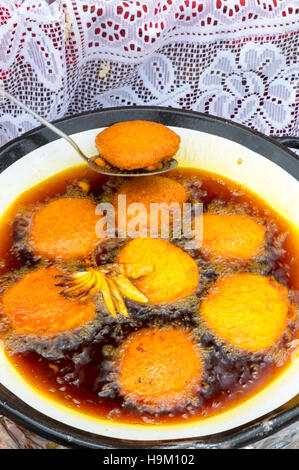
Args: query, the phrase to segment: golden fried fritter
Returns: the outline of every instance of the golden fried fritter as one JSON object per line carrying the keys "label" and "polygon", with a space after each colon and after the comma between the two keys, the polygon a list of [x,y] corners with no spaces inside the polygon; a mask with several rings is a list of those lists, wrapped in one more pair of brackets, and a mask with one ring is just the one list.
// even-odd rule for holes
{"label": "golden fried fritter", "polygon": [[[125,170],[144,169],[151,169],[160,168],[162,162],[170,160],[178,150],[180,142],[180,137],[174,132],[163,125],[158,123],[147,121],[130,121],[117,123],[107,128],[96,136],[95,141],[100,156],[110,164],[115,167]],[[102,166],[103,160],[99,158],[98,164]]]}
{"label": "golden fried fritter", "polygon": [[118,258],[118,262],[126,264],[144,264],[144,266],[153,266],[155,271],[134,281],[135,286],[146,295],[150,302],[160,304],[174,302],[194,294],[198,289],[199,277],[198,266],[191,256],[185,252],[180,248],[175,246],[167,240],[150,238],[136,238],[131,241],[122,248]]}
{"label": "golden fried fritter", "polygon": [[[129,208],[130,204],[137,203],[142,203],[146,208],[146,215],[142,224],[142,228],[147,228],[150,224],[150,210],[151,204],[165,204],[165,209],[162,208],[160,213],[158,216],[158,230],[161,226],[161,222],[163,219],[162,212],[165,216],[169,216],[169,222],[171,225],[172,217],[172,211],[171,204],[175,203],[182,207],[187,200],[188,196],[184,187],[181,183],[169,178],[161,176],[147,176],[143,177],[137,178],[127,180],[120,186],[115,194],[113,203],[116,208],[116,211],[118,222],[120,218],[118,214],[118,201],[120,195],[126,195],[126,207]],[[126,216],[127,223],[133,218],[135,214],[128,215],[128,209]]]}
{"label": "golden fried fritter", "polygon": [[29,247],[35,255],[39,255],[48,259],[57,259],[68,260],[77,258],[81,259],[90,255],[100,241],[96,233],[96,224],[99,220],[99,216],[95,214],[96,205],[91,199],[74,197],[68,198],[64,197],[51,201],[43,206],[34,214],[29,235]]}
{"label": "golden fried fritter", "polygon": [[294,320],[294,308],[289,301],[287,288],[281,285],[271,278],[253,274],[244,273],[232,276],[226,276],[217,280],[202,303],[200,311],[205,324],[215,336],[229,345],[251,352],[265,351],[276,344],[286,330],[289,322]]}
{"label": "golden fried fritter", "polygon": [[65,274],[62,270],[51,266],[50,268],[40,269],[31,272],[6,289],[1,298],[0,303],[1,312],[8,319],[11,326],[16,333],[20,335],[37,335],[41,337],[48,337],[63,332],[75,330],[93,319],[95,315],[95,304],[91,301],[79,303],[77,299],[71,299],[60,294],[62,289],[57,284],[59,281],[56,276]]}
{"label": "golden fried fritter", "polygon": [[265,241],[265,227],[246,215],[232,214],[225,214],[227,215],[205,213],[203,216],[203,241],[202,248],[209,258],[213,259],[217,258],[221,258],[225,260],[238,260],[246,261],[255,257],[260,253]]}
{"label": "golden fried fritter", "polygon": [[118,372],[117,381],[120,392],[128,403],[140,408],[156,412],[170,411],[177,408],[181,408],[193,402],[200,388],[203,371],[203,361],[200,348],[195,342],[190,332],[186,330],[175,328],[166,329],[144,328],[130,335],[120,346],[117,358],[117,368]]}

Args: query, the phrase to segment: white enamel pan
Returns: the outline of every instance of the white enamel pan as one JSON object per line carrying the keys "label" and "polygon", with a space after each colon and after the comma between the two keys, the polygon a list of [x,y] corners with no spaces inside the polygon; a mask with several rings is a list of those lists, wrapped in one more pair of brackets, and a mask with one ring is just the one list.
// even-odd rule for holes
{"label": "white enamel pan", "polygon": [[[12,366],[0,348],[0,408],[8,417],[43,436],[71,447],[113,448],[118,447],[168,447],[237,447],[262,438],[299,418],[298,394],[299,386],[299,357],[294,358],[289,367],[269,385],[245,402],[219,415],[202,421],[175,425],[150,426],[119,424],[86,416],[57,403],[40,394],[28,385]],[[57,122],[58,127],[71,136],[85,152],[88,157],[96,154],[94,139],[99,131],[115,122],[140,119],[160,122],[174,129],[181,137],[181,147],[177,156],[180,166],[201,168],[224,176],[245,186],[261,197],[272,208],[293,224],[299,242],[299,161],[295,154],[276,141],[237,124],[217,118],[197,113],[157,107],[135,107],[131,108],[115,108],[77,116]],[[39,128],[11,142],[0,150],[0,213],[2,214],[21,193],[47,178],[69,167],[81,164],[81,159],[67,142],[57,138],[48,129]],[[284,138],[287,145],[298,146],[297,140]]]}

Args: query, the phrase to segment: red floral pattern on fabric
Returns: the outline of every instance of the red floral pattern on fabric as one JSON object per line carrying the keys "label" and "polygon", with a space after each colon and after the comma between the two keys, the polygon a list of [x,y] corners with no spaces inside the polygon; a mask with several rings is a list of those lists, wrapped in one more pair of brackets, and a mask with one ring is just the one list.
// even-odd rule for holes
{"label": "red floral pattern on fabric", "polygon": [[[152,104],[198,110],[232,119],[269,134],[299,134],[299,70],[297,57],[299,52],[299,6],[297,0],[57,0],[48,6],[46,0],[24,1],[0,0],[0,76],[5,88],[32,107],[36,111],[51,120],[108,106]],[[39,124],[6,100],[0,104],[0,144]]]}

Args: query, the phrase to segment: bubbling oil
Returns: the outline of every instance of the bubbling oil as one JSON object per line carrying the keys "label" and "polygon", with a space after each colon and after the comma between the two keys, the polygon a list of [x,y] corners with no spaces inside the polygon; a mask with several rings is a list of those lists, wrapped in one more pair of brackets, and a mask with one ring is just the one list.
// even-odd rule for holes
{"label": "bubbling oil", "polygon": [[[197,263],[200,275],[200,288],[197,294],[179,302],[158,306],[145,305],[127,301],[130,318],[103,317],[102,326],[89,341],[71,350],[66,350],[63,359],[46,358],[34,351],[26,351],[8,355],[9,360],[21,376],[37,391],[55,401],[88,415],[122,423],[157,424],[174,424],[202,419],[222,412],[248,399],[276,378],[290,363],[291,342],[297,335],[296,324],[292,325],[278,345],[279,354],[251,354],[228,347],[221,343],[198,322],[196,313],[204,294],[220,275],[248,271],[272,277],[289,289],[291,297],[295,300],[299,287],[299,261],[296,231],[289,223],[271,209],[258,197],[243,187],[218,175],[191,168],[172,171],[168,176],[184,184],[191,198],[203,203],[204,211],[218,211],[228,207],[233,212],[246,214],[263,221],[268,235],[265,251],[261,259],[250,265],[219,265],[204,258],[199,250],[188,251]],[[169,412],[138,411],[136,407],[126,404],[119,394],[115,379],[115,356],[117,349],[129,334],[145,327],[165,328],[169,326],[190,330],[204,352],[204,367],[203,384],[199,393],[197,406],[189,406]],[[24,250],[18,250],[24,226],[21,222],[30,209],[52,198],[75,193],[79,182],[84,182],[89,188],[88,196],[98,200],[109,196],[118,182],[94,173],[84,166],[66,170],[22,194],[12,205],[2,218],[0,225],[2,244],[0,251],[0,274],[5,275],[20,269],[30,269],[38,262]],[[111,262],[125,241],[115,239],[102,244],[96,255],[97,264]],[[172,242],[184,249],[186,240],[180,239]]]}

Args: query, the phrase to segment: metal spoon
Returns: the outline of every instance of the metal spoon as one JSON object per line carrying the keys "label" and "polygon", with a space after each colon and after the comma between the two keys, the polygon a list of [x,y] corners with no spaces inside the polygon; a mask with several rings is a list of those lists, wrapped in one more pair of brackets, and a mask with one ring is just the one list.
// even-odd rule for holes
{"label": "metal spoon", "polygon": [[52,131],[67,141],[77,152],[83,160],[87,163],[91,170],[103,174],[111,176],[121,176],[132,177],[149,175],[153,175],[166,172],[173,169],[177,167],[178,162],[173,158],[167,162],[163,162],[163,168],[149,171],[142,169],[130,170],[122,170],[118,168],[111,166],[107,161],[107,167],[98,165],[94,160],[100,156],[98,155],[88,158],[80,148],[74,141],[74,140],[58,128],[37,114],[29,108],[24,104],[14,97],[7,92],[3,90],[3,87],[1,87],[0,92],[6,97],[22,108],[30,114],[42,124],[47,127]]}

